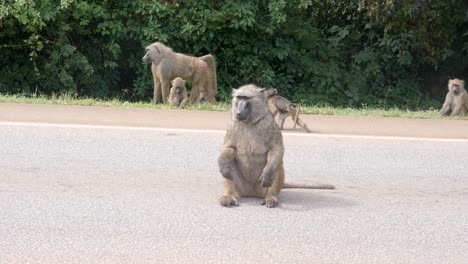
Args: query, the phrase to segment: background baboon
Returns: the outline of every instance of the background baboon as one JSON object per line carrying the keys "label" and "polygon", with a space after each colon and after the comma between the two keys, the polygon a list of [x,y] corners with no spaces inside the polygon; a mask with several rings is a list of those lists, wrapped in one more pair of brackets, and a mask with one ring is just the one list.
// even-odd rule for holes
{"label": "background baboon", "polygon": [[174,52],[170,48],[159,42],[156,42],[146,47],[147,52],[143,58],[143,63],[152,63],[151,68],[153,76],[154,87],[153,102],[160,102],[161,96],[163,103],[166,103],[169,95],[170,82],[173,78],[178,77],[192,81],[192,88],[189,102],[192,104],[198,102],[200,91],[204,91],[206,100],[210,103],[216,103],[215,97],[217,94],[217,86],[216,67],[214,57],[210,54],[200,57],[194,57]]}
{"label": "background baboon", "polygon": [[334,189],[332,185],[322,185],[312,186],[284,185],[284,177],[283,159],[284,147],[281,133],[266,105],[266,97],[263,90],[253,85],[246,85],[233,90],[232,97],[231,120],[228,126],[222,151],[218,159],[219,169],[225,179],[224,186],[224,195],[219,199],[222,206],[238,205],[238,196],[253,196],[263,198],[263,204],[270,208],[276,206],[278,202],[278,194],[282,188],[292,187]]}
{"label": "background baboon", "polygon": [[445,99],[444,103],[439,113],[442,115],[458,116],[464,116],[468,114],[468,95],[464,87],[464,81],[459,79],[450,79],[448,83],[448,92]]}
{"label": "background baboon", "polygon": [[265,90],[268,98],[269,107],[275,119],[277,114],[279,115],[277,122],[278,126],[283,129],[285,120],[289,115],[293,119],[294,123],[294,129],[297,124],[309,133],[311,133],[310,129],[307,126],[299,117],[300,108],[298,104],[291,103],[283,97],[279,96],[276,89],[270,88],[272,89]]}
{"label": "background baboon", "polygon": [[179,77],[178,77],[171,81],[172,88],[171,86],[169,98],[169,103],[172,107],[173,104],[174,106],[184,108],[188,99],[187,89],[185,84],[186,84],[185,80]]}

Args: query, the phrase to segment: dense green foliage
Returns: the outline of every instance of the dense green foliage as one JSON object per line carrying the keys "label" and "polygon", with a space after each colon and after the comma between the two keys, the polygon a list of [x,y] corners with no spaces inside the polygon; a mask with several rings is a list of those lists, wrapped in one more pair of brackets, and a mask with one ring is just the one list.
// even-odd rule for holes
{"label": "dense green foliage", "polygon": [[217,58],[219,95],[219,100],[227,100],[232,87],[252,82],[265,87],[274,86],[285,96],[302,103],[323,105],[425,108],[440,105],[429,98],[441,99],[448,78],[467,78],[468,46],[468,3],[464,0],[261,0],[257,1],[223,0],[172,1],[128,0],[0,0],[0,93],[51,94],[65,92],[82,96],[131,100],[149,100],[152,93],[152,82],[149,66],[141,63],[145,45],[159,40],[179,52],[199,56],[210,53]]}

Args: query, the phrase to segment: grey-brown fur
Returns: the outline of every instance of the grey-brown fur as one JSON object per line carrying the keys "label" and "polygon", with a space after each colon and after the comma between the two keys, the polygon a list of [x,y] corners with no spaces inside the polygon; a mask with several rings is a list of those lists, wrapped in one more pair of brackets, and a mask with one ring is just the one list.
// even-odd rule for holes
{"label": "grey-brown fur", "polygon": [[178,77],[171,81],[171,86],[169,98],[169,105],[184,108],[188,100],[188,96],[187,92],[186,83],[182,78]]}
{"label": "grey-brown fur", "polygon": [[294,122],[294,128],[296,124],[303,128],[303,129],[309,133],[311,133],[310,129],[307,126],[299,117],[300,108],[298,104],[291,103],[290,101],[283,97],[279,96],[277,90],[270,88],[266,92],[268,99],[268,103],[270,110],[275,118],[279,114],[277,121],[278,126],[282,129],[284,128],[284,124],[286,117],[290,116]]}
{"label": "grey-brown fur", "polygon": [[448,92],[445,99],[443,106],[439,112],[441,115],[460,116],[464,116],[468,114],[468,95],[464,87],[464,81],[459,79],[450,79],[448,83]]}
{"label": "grey-brown fur", "polygon": [[217,86],[216,67],[214,57],[210,54],[200,57],[194,57],[172,51],[172,49],[159,42],[156,42],[146,47],[147,52],[142,59],[144,63],[151,63],[151,68],[153,76],[154,87],[153,102],[160,102],[167,103],[169,95],[170,81],[177,77],[192,81],[192,87],[189,104],[197,103],[201,92],[204,91],[206,100],[210,103],[216,103]]}
{"label": "grey-brown fur", "polygon": [[[263,204],[270,208],[277,206],[279,192],[284,186],[284,175],[283,159],[284,149],[282,135],[266,105],[267,98],[264,90],[250,84],[233,91],[232,96],[231,120],[227,129],[221,154],[218,159],[219,169],[225,179],[224,186],[224,195],[219,199],[222,206],[238,205],[238,198],[242,196],[250,196],[263,198]],[[290,185],[290,187],[305,188],[295,185]],[[314,188],[318,186],[310,186]]]}

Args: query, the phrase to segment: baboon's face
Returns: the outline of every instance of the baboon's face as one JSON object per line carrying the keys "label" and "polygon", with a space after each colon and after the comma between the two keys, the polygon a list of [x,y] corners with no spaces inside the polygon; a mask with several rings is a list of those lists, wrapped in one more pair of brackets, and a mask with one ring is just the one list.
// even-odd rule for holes
{"label": "baboon's face", "polygon": [[232,112],[233,118],[234,120],[243,121],[248,121],[249,118],[251,113],[251,97],[245,96],[234,96],[232,102]]}
{"label": "baboon's face", "polygon": [[177,78],[172,81],[171,80],[172,87],[175,87],[175,92],[178,94],[180,94],[183,90],[185,87],[185,82],[182,78],[178,77]]}
{"label": "baboon's face", "polygon": [[268,99],[269,98],[273,96],[279,95],[278,94],[277,89],[269,88],[271,89],[267,89],[266,91]]}
{"label": "baboon's face", "polygon": [[251,124],[255,123],[259,120],[268,115],[271,115],[268,109],[266,104],[267,100],[265,93],[266,90],[257,87],[254,85],[250,84],[242,86],[238,89],[233,89],[232,98],[232,117],[234,121],[240,121]]}
{"label": "baboon's face", "polygon": [[146,53],[142,59],[143,63],[148,64],[152,63],[152,61],[156,61],[155,60],[159,54],[159,50],[156,44],[152,44],[146,47]]}
{"label": "baboon's face", "polygon": [[452,79],[454,80],[450,80],[448,85],[449,87],[449,91],[452,91],[454,95],[458,95],[464,88],[464,81],[462,81],[458,79]]}

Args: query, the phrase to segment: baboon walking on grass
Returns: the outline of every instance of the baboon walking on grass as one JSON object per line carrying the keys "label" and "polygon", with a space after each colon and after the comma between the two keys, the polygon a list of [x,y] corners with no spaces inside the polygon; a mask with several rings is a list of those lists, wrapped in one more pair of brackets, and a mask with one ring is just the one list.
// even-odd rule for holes
{"label": "baboon walking on grass", "polygon": [[275,207],[278,203],[278,196],[281,188],[301,188],[334,189],[333,185],[292,185],[284,184],[283,154],[284,150],[282,134],[266,105],[266,99],[265,90],[252,85],[246,85],[234,90],[232,94],[232,104],[231,113],[232,117],[227,129],[221,154],[218,159],[219,168],[222,175],[225,179],[224,186],[224,194],[220,199],[221,205],[228,207],[239,204],[237,199],[241,196],[252,196],[262,198],[265,205],[270,208]]}

